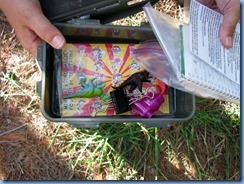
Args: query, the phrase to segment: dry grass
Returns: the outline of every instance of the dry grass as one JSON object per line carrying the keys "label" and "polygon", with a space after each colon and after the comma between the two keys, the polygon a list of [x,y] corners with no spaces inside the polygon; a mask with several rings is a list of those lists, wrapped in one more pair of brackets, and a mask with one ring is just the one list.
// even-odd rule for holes
{"label": "dry grass", "polygon": [[70,179],[73,175],[73,174],[64,158],[58,157],[53,150],[48,148],[49,142],[49,138],[52,134],[56,124],[50,124],[41,115],[39,107],[39,98],[35,93],[35,82],[40,74],[37,68],[36,61],[27,51],[23,49],[16,37],[14,31],[8,23],[5,18],[1,13],[0,26],[0,88],[0,128],[0,178],[10,180],[37,180]]}
{"label": "dry grass", "polygon": [[[183,14],[183,8],[182,3],[181,1],[173,0],[159,0],[153,7],[157,10],[161,12],[163,12],[179,20],[183,20],[184,15]],[[147,18],[144,12],[143,11],[136,14],[120,20],[114,22],[115,25],[134,26],[140,26],[148,22]]]}

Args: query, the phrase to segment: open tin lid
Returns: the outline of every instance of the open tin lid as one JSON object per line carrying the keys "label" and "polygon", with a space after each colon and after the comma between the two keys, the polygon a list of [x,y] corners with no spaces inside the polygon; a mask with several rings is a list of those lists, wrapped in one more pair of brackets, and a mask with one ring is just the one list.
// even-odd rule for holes
{"label": "open tin lid", "polygon": [[112,22],[120,19],[137,13],[143,10],[143,6],[147,3],[150,2],[152,5],[159,1],[157,0],[144,0],[139,2],[138,0],[40,0],[41,5],[44,13],[50,21],[54,23],[59,22],[64,22],[72,19],[81,17],[85,18],[94,19],[100,20],[100,23],[104,24]]}

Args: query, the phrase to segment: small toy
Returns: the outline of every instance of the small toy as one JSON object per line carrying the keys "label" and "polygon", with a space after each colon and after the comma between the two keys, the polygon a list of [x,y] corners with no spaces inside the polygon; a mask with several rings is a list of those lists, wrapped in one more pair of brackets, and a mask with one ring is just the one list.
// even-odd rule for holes
{"label": "small toy", "polygon": [[139,114],[143,117],[151,118],[154,112],[158,110],[161,105],[164,101],[163,95],[159,93],[153,94],[155,93],[150,93],[152,94],[151,98],[149,95],[147,95],[144,97],[139,99],[136,97],[137,98],[132,98],[130,99],[132,108],[133,109],[137,110]]}
{"label": "small toy", "polygon": [[120,86],[116,87],[112,87],[115,89],[123,88],[127,86],[130,86],[129,91],[129,93],[133,93],[131,92],[137,88],[138,88],[141,93],[142,91],[142,86],[143,82],[150,82],[148,83],[152,82],[148,79],[152,77],[150,75],[149,77],[149,72],[145,70],[144,71],[138,72],[137,72],[133,74],[123,82]]}
{"label": "small toy", "polygon": [[147,88],[146,92],[143,93],[143,94],[136,91],[135,92],[134,90],[134,94],[130,95],[130,104],[132,108],[132,110],[135,110],[143,117],[151,118],[154,112],[158,110],[164,101],[164,98],[162,94],[157,92],[155,93],[151,88]]}
{"label": "small toy", "polygon": [[125,112],[127,112],[131,110],[131,107],[129,103],[129,99],[127,96],[126,90],[124,88],[120,88],[110,92],[111,99],[105,102],[96,101],[93,105],[89,107],[89,111],[92,112],[91,109],[93,109],[94,115],[91,116],[97,116],[95,115],[99,112],[105,112],[109,110],[115,110],[116,114],[121,114]]}
{"label": "small toy", "polygon": [[155,93],[149,88],[148,87],[145,93],[141,93],[138,89],[135,90],[133,94],[127,94],[125,88],[120,88],[110,92],[111,99],[105,102],[99,102],[99,107],[98,104],[96,108],[92,106],[89,109],[93,108],[95,113],[94,115],[95,117],[98,112],[105,112],[109,110],[115,110],[116,114],[120,114],[133,110],[135,110],[143,117],[151,118],[154,112],[158,110],[161,105],[164,101],[163,95],[159,93]]}
{"label": "small toy", "polygon": [[120,88],[115,90],[111,92],[110,93],[111,98],[116,114],[120,114],[131,110],[131,107],[129,103],[129,98],[128,100],[127,94],[125,88]]}
{"label": "small toy", "polygon": [[104,101],[108,101],[110,98],[104,91],[105,84],[93,84],[93,81],[97,78],[93,78],[88,81],[88,83],[86,83],[86,78],[85,76],[81,78],[80,83],[83,88],[79,88],[76,92],[70,95],[63,97],[63,99],[72,98],[85,98],[100,97],[100,99]]}

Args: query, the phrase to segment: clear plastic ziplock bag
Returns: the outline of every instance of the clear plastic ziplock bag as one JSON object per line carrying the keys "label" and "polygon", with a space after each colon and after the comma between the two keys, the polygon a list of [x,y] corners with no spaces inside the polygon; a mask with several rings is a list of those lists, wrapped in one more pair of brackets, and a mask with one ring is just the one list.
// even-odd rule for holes
{"label": "clear plastic ziplock bag", "polygon": [[[167,58],[159,43],[155,40],[151,40],[141,43],[132,53],[132,57],[142,65],[148,72],[170,86],[174,85],[174,84],[177,80],[177,78],[171,66],[168,62]],[[162,64],[163,62],[163,68],[162,66],[161,68]]]}
{"label": "clear plastic ziplock bag", "polygon": [[[184,91],[189,92],[182,84],[180,72],[180,60],[181,54],[180,47],[180,41],[179,26],[184,23],[173,18],[156,10],[148,3],[143,7],[146,14],[149,19],[150,23],[154,30],[156,32],[165,36],[159,36],[156,33],[157,40],[152,40],[143,42],[133,51],[132,56],[135,60],[139,63],[154,76],[156,77],[168,85],[174,88]],[[158,25],[164,25],[161,27]]]}
{"label": "clear plastic ziplock bag", "polygon": [[156,36],[157,40],[153,40],[141,43],[139,47],[132,52],[132,57],[153,75],[170,86],[179,90],[183,91],[199,96],[206,98],[213,98],[231,102],[239,104],[239,100],[231,97],[233,96],[227,96],[221,92],[212,91],[199,85],[191,86],[187,85],[187,81],[182,77],[181,70],[181,45],[180,47],[181,40],[180,35],[180,31],[179,27],[185,23],[175,19],[171,17],[156,10],[148,3],[143,7],[151,25]]}

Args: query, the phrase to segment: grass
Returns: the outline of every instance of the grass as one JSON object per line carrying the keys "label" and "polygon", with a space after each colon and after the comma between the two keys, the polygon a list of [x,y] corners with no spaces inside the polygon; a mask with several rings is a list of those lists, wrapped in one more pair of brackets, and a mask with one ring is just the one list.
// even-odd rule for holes
{"label": "grass", "polygon": [[[88,170],[87,173],[98,173],[103,172],[104,168],[108,169],[109,174],[108,178],[113,179],[120,179],[123,175],[126,176],[128,174],[124,172],[127,164],[127,160],[131,159],[132,153],[135,148],[138,152],[142,152],[145,145],[147,150],[151,142],[151,137],[153,137],[152,130],[147,131],[138,124],[130,123],[132,124],[102,124],[99,129],[74,129],[71,134],[73,135],[66,142],[67,146],[61,150],[60,154],[62,154],[64,150],[71,150],[69,153],[70,163],[74,169],[80,165],[87,166]],[[139,162],[132,163],[134,168],[139,168],[143,167],[144,162],[146,159],[146,152],[138,159],[133,159]],[[132,179],[137,172],[135,170],[131,170],[131,174],[127,176]],[[54,142],[58,141],[59,134],[56,134]],[[137,155],[133,155],[134,158]],[[143,141],[145,144],[142,144]]]}
{"label": "grass", "polygon": [[[222,169],[225,170],[225,175],[222,179],[231,179],[238,172],[234,168],[240,167],[240,120],[239,107],[237,107],[236,112],[231,109],[227,108],[226,104],[215,100],[211,100],[201,99],[198,103],[198,110],[195,116],[192,121],[182,124],[180,128],[180,132],[188,148],[186,153],[191,159],[195,164],[195,168],[197,172],[197,177],[200,179],[205,179],[208,175],[206,171],[212,172],[210,167],[220,168],[221,170],[220,165],[226,165]],[[200,149],[206,151],[206,153],[201,153]],[[203,154],[206,156],[202,158]],[[201,145],[198,144],[202,141]]]}
{"label": "grass", "polygon": [[[12,67],[10,71],[6,72],[2,71],[0,74],[0,81],[2,85],[1,89],[0,90],[0,98],[4,98],[4,100],[11,100],[17,103],[17,105],[23,106],[27,107],[21,110],[24,112],[28,112],[26,111],[31,110],[36,107],[39,103],[39,101],[37,101],[38,97],[37,96],[33,96],[33,92],[35,93],[34,89],[34,85],[35,85],[31,80],[36,74],[34,73],[36,70],[36,66],[34,60],[31,60],[24,64],[24,68],[23,66],[16,65],[15,67]],[[30,80],[25,80],[27,76]],[[27,69],[27,72],[22,70]],[[28,75],[33,74],[32,76]],[[17,98],[18,100],[15,99]]]}
{"label": "grass", "polygon": [[[85,175],[88,179],[101,174],[103,179],[162,179],[166,180],[175,179],[172,173],[184,175],[183,179],[196,179],[200,180],[217,179],[229,180],[239,176],[240,162],[240,119],[238,107],[234,108],[228,108],[232,105],[215,100],[209,100],[198,98],[197,103],[197,113],[191,121],[183,123],[175,123],[169,128],[145,128],[139,123],[103,124],[97,129],[74,129],[67,131],[61,129],[66,129],[61,124],[54,134],[52,141],[52,146],[60,150],[59,155],[66,155],[69,159],[69,163],[74,170],[80,170],[81,167],[85,167],[86,171]],[[167,169],[162,163],[169,165]],[[66,137],[65,142],[63,137]]]}

